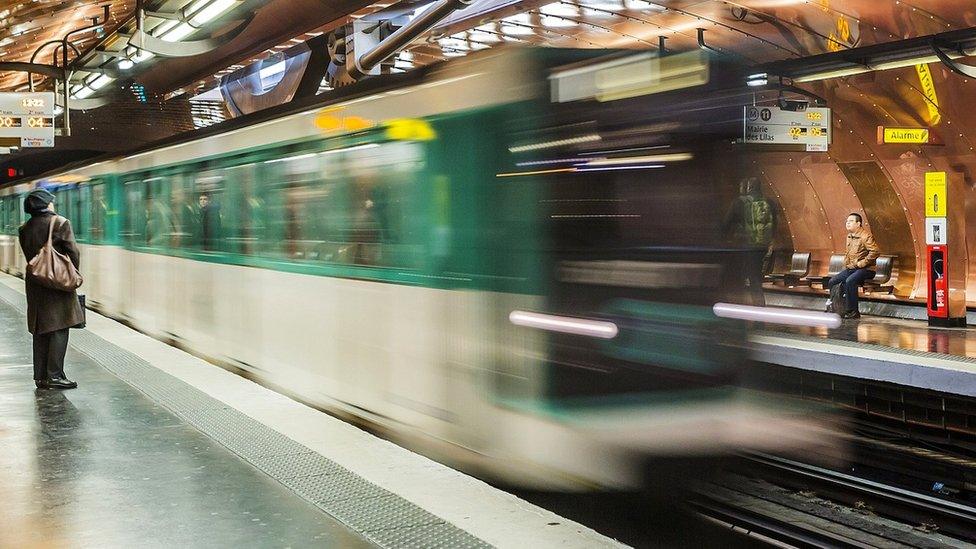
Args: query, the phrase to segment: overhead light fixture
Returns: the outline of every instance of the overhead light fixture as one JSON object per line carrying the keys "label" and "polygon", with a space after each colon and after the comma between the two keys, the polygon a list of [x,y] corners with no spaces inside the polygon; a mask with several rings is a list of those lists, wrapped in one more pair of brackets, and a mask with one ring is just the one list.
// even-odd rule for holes
{"label": "overhead light fixture", "polygon": [[75,92],[74,97],[78,99],[85,99],[94,95],[95,91],[97,91],[86,86]]}
{"label": "overhead light fixture", "polygon": [[104,74],[103,74],[90,81],[88,84],[89,87],[94,90],[98,90],[104,87],[113,81],[114,81],[114,78]]}
{"label": "overhead light fixture", "polygon": [[764,86],[768,84],[768,77],[767,73],[758,73],[747,76],[746,85],[753,87]]}
{"label": "overhead light fixture", "polygon": [[118,61],[118,67],[122,70],[129,70],[134,67],[135,63],[132,59],[127,58],[123,58]]}
{"label": "overhead light fixture", "polygon": [[169,42],[177,42],[194,33],[197,29],[186,22],[182,22],[171,30],[167,31],[161,38],[163,40]]}
{"label": "overhead light fixture", "polygon": [[215,19],[237,4],[237,0],[213,0],[211,3],[192,16],[189,21],[192,25],[197,26],[203,25]]}
{"label": "overhead light fixture", "polygon": [[[911,67],[922,64],[935,63],[941,62],[940,58],[933,54],[913,56],[895,60],[861,64],[816,72],[810,74],[796,76],[791,79],[798,83],[809,82],[855,75],[869,72],[880,71]],[[962,51],[942,49],[948,58],[955,59],[976,55],[976,48],[970,48],[961,50]]]}

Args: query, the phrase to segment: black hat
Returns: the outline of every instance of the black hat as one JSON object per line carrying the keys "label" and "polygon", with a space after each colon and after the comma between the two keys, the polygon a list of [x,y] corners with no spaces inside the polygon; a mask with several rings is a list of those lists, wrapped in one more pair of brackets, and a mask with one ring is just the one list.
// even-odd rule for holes
{"label": "black hat", "polygon": [[47,209],[48,205],[54,201],[54,195],[50,192],[44,189],[39,189],[34,190],[27,195],[24,204],[24,210],[26,213],[33,214],[39,213]]}

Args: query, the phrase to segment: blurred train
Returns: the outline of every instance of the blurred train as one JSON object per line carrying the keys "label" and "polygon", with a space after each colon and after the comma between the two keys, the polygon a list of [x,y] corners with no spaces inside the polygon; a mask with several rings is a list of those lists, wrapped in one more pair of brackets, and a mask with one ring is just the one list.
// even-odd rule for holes
{"label": "blurred train", "polygon": [[656,460],[708,458],[740,450],[801,449],[817,443],[827,420],[801,409],[749,395],[735,387],[737,370],[746,359],[744,326],[713,316],[712,304],[741,298],[743,265],[752,252],[726,247],[720,222],[749,160],[733,143],[745,104],[752,100],[736,70],[700,52],[664,57],[633,53],[504,48],[347,88],[317,103],[287,106],[227,123],[133,153],[72,167],[0,191],[0,268],[21,276],[25,262],[16,244],[23,195],[37,184],[57,188],[56,208],[71,220],[81,246],[88,304],[103,313],[316,406],[356,420],[455,465],[514,483],[552,488],[635,487],[653,480]]}

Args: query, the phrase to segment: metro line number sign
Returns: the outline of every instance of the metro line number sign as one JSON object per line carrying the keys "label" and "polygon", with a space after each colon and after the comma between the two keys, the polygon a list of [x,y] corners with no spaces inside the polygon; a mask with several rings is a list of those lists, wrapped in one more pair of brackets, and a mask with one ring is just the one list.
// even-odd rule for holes
{"label": "metro line number sign", "polygon": [[54,117],[55,98],[52,92],[29,93],[23,92],[0,93],[0,140],[9,141],[11,146],[18,145],[23,148],[44,147],[54,147],[55,122]]}
{"label": "metro line number sign", "polygon": [[830,108],[810,108],[795,111],[782,109],[778,107],[746,106],[743,112],[743,143],[770,144],[787,144],[804,145],[807,151],[826,151],[831,139],[830,130]]}

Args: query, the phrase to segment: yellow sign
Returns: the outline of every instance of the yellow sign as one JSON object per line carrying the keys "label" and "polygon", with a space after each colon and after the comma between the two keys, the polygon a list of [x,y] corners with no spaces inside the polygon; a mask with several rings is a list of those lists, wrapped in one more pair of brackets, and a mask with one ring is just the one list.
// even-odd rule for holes
{"label": "yellow sign", "polygon": [[883,143],[901,143],[924,144],[929,142],[929,130],[921,128],[889,128],[885,127],[883,130]]}
{"label": "yellow sign", "polygon": [[374,121],[353,115],[343,115],[343,107],[322,109],[315,120],[316,126],[325,133],[344,133],[361,131],[375,126]]}
{"label": "yellow sign", "polygon": [[926,172],[925,177],[926,217],[947,217],[947,178],[945,172]]}
{"label": "yellow sign", "polygon": [[929,116],[929,125],[934,126],[938,125],[941,120],[941,112],[939,108],[939,103],[933,78],[927,64],[918,64],[915,66],[919,79],[921,89],[926,99],[926,104]]}
{"label": "yellow sign", "polygon": [[394,119],[386,122],[386,138],[394,140],[425,141],[436,139],[436,132],[427,121],[419,119]]}

